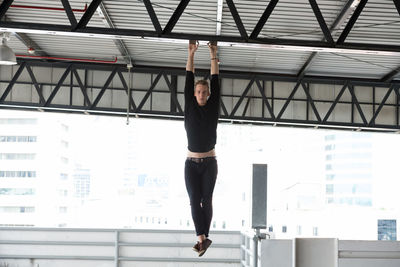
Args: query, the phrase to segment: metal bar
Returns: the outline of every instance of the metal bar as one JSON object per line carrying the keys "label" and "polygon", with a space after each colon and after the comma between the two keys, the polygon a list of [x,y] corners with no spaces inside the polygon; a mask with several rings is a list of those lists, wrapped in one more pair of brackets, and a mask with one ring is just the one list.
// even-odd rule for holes
{"label": "metal bar", "polygon": [[396,7],[399,14],[400,16],[400,1],[396,0],[393,0],[394,3]]}
{"label": "metal bar", "polygon": [[274,99],[275,86],[275,82],[273,81],[271,81],[271,107],[273,112],[274,110],[274,101],[275,97]]}
{"label": "metal bar", "polygon": [[80,88],[82,93],[84,97],[84,104],[90,106],[91,104],[91,102],[87,94],[86,90],[86,86],[84,86],[76,69],[72,69],[72,72],[75,76]]}
{"label": "metal bar", "polygon": [[34,50],[34,54],[38,56],[48,56],[48,54],[34,41],[26,34],[24,33],[14,33],[17,38],[25,45],[28,50],[28,51],[32,49]]}
{"label": "metal bar", "polygon": [[178,6],[169,20],[167,24],[162,32],[163,34],[167,34],[171,33],[174,27],[178,21],[182,14],[186,8],[190,1],[191,0],[181,0]]}
{"label": "metal bar", "polygon": [[72,27],[72,31],[76,31],[76,30],[85,28],[88,23],[92,17],[102,0],[93,0],[86,11],[81,18],[78,24],[74,27]]}
{"label": "metal bar", "polygon": [[352,97],[352,101],[353,103],[356,107],[360,115],[362,120],[363,120],[364,124],[366,124],[368,123],[366,119],[365,118],[364,113],[361,108],[360,103],[358,101],[356,96],[354,92],[354,85],[350,85],[349,88],[350,93]]}
{"label": "metal bar", "polygon": [[400,98],[399,85],[396,85],[394,89],[396,94],[396,126],[399,127],[400,120],[399,107],[400,109],[399,104]]}
{"label": "metal bar", "polygon": [[[128,95],[129,95],[128,92],[128,86],[125,79],[122,74],[120,70],[117,71],[117,72],[121,80],[123,86],[127,94]],[[132,96],[130,96],[130,102],[133,110],[135,111],[136,109],[136,105]],[[131,89],[132,91],[132,88]]]}
{"label": "metal bar", "polygon": [[[310,102],[308,97],[307,96],[306,109],[306,120],[309,120],[310,106]],[[307,89],[309,88],[309,84],[307,84]],[[304,87],[303,88],[304,90]]]}
{"label": "metal bar", "polygon": [[[129,51],[126,46],[123,40],[119,39],[113,39],[113,41],[118,49],[120,53],[123,57],[125,61],[126,65],[127,64],[132,66],[133,60],[130,55]],[[100,3],[99,8],[98,6],[97,12],[101,18],[106,27],[115,29],[115,27],[108,13],[108,12],[103,3]]]}
{"label": "metal bar", "polygon": [[[342,84],[346,81],[351,81],[352,84],[360,86],[369,86],[388,87],[387,83],[382,82],[376,79],[369,79],[349,77],[337,77],[315,76],[306,76],[302,79],[304,82],[324,84]],[[219,76],[222,78],[245,79],[250,80],[255,74],[259,79],[271,81],[296,82],[298,81],[296,75],[286,75],[271,73],[233,71],[221,70]],[[148,74],[153,73],[157,74],[161,70],[168,74],[185,75],[185,70],[181,68],[165,67],[162,66],[158,67],[135,65],[135,73],[146,73]],[[125,65],[111,65],[89,64],[75,62],[73,64],[74,68],[83,70],[87,68],[93,70],[111,71],[115,67],[117,66],[120,71],[127,71],[126,66]],[[18,62],[29,62],[31,66],[54,67],[54,63],[25,59]],[[55,66],[58,68],[66,68],[72,63],[60,62]],[[197,69],[195,73],[205,73],[210,71],[205,69],[203,70]],[[400,83],[400,81],[393,81],[393,83]]]}
{"label": "metal bar", "polygon": [[295,86],[290,95],[283,106],[277,117],[277,119],[280,119],[293,97],[301,83],[301,81],[298,81]]}
{"label": "metal bar", "polygon": [[[265,118],[265,106],[263,102],[261,103],[262,113],[262,117]],[[265,81],[262,81],[262,90],[264,93],[265,95]]]}
{"label": "metal bar", "polygon": [[152,92],[154,88],[160,79],[163,74],[163,71],[161,71],[156,77],[152,84],[151,85],[149,89],[145,95],[137,108],[137,111],[141,111],[141,110],[145,103],[148,98]]}
{"label": "metal bar", "polygon": [[226,2],[228,5],[230,11],[235,22],[242,39],[247,40],[248,38],[247,32],[246,31],[239,14],[233,1],[234,0],[226,0]]}
{"label": "metal bar", "polygon": [[304,90],[306,94],[307,98],[309,101],[314,113],[317,118],[318,122],[321,122],[321,118],[316,107],[312,98],[310,94],[309,89],[304,83],[303,81],[302,83],[301,83]]}
{"label": "metal bar", "polygon": [[256,83],[258,88],[262,96],[263,101],[267,107],[268,110],[272,119],[276,119],[275,118],[272,107],[270,105],[266,97],[265,93],[263,89],[263,87],[260,83],[258,79],[257,78]]}
{"label": "metal bar", "polygon": [[162,31],[162,29],[156,14],[154,10],[150,0],[143,0],[144,3],[151,20],[156,32],[161,35]]}
{"label": "metal bar", "polygon": [[317,19],[321,29],[325,37],[325,38],[331,45],[334,44],[334,40],[333,39],[330,31],[328,28],[324,18],[322,14],[316,1],[317,0],[309,0],[309,2]]}
{"label": "metal bar", "polygon": [[392,86],[390,86],[387,92],[383,98],[381,102],[373,116],[368,124],[369,125],[373,125],[375,122],[375,120],[379,113],[383,107],[389,96],[393,90],[394,86],[393,84]]}
{"label": "metal bar", "polygon": [[350,83],[346,82],[335,99],[335,100],[332,104],[330,108],[326,114],[323,120],[322,121],[323,123],[327,122],[327,120],[331,114],[336,105],[343,94],[345,90],[349,85],[349,84]]}
{"label": "metal bar", "polygon": [[77,21],[72,10],[70,5],[69,0],[61,0],[62,3],[64,7],[66,13],[71,24],[71,27],[74,28],[77,26]]}
{"label": "metal bar", "polygon": [[260,18],[257,24],[253,30],[250,36],[250,39],[256,39],[263,28],[268,19],[273,11],[279,0],[271,0],[268,5],[263,14]]}
{"label": "metal bar", "polygon": [[221,96],[220,102],[221,108],[224,114],[224,115],[228,117],[228,112],[226,108],[224,103],[223,102],[222,98]]}
{"label": "metal bar", "polygon": [[246,104],[242,113],[242,117],[245,117],[245,115],[247,111],[248,107],[250,103],[251,97],[248,97]]}
{"label": "metal bar", "polygon": [[24,62],[22,62],[16,73],[15,73],[13,77],[3,94],[0,99],[0,103],[3,103],[10,92],[12,88],[22,72],[26,65],[26,63]]}
{"label": "metal bar", "polygon": [[43,106],[48,107],[51,103],[51,102],[57,93],[64,81],[70,72],[72,68],[73,65],[71,63],[68,68],[65,71],[59,81],[55,88],[53,90],[51,94],[47,100],[44,104]]}
{"label": "metal bar", "polygon": [[[85,91],[87,94],[88,86],[88,71],[86,67],[84,70],[85,75],[84,80],[84,85]],[[91,104],[92,103],[84,102],[85,107],[86,105],[90,106]]]}
{"label": "metal bar", "polygon": [[0,255],[0,259],[41,259],[62,260],[96,260],[113,261],[115,257],[101,256],[76,256],[56,255]]}
{"label": "metal bar", "polygon": [[103,87],[100,91],[96,98],[90,107],[90,109],[94,109],[97,105],[101,99],[106,90],[113,79],[118,70],[117,67],[114,67],[114,68],[107,80]]}
{"label": "metal bar", "polygon": [[391,71],[382,77],[381,80],[383,82],[391,82],[393,78],[399,74],[400,72],[400,67],[396,68],[396,69]]}
{"label": "metal bar", "polygon": [[177,75],[171,75],[171,83],[173,90],[171,93],[170,104],[170,110],[171,112],[175,112],[177,111],[177,107],[174,102],[174,98],[177,98],[177,90],[178,86],[177,81],[178,80]]}
{"label": "metal bar", "polygon": [[39,103],[42,104],[46,101],[45,100],[42,93],[41,89],[37,81],[29,64],[26,64],[26,68],[31,78],[33,84],[39,96]]}
{"label": "metal bar", "polygon": [[[330,28],[330,33],[333,34],[336,30],[336,29],[340,28],[347,18],[352,10],[352,5],[355,0],[348,0],[335,20]],[[314,62],[317,57],[318,53],[319,52],[312,52],[311,54],[297,74],[298,78],[299,79],[303,78],[307,70]],[[323,41],[325,40],[325,36],[322,40]]]}
{"label": "metal bar", "polygon": [[70,85],[69,83],[70,87],[70,100],[69,102],[72,107],[73,99],[73,86],[74,82],[73,78],[73,74],[71,72],[70,79]]}
{"label": "metal bar", "polygon": [[[77,233],[84,232],[92,232],[99,233],[97,232],[103,233],[107,232],[109,233],[113,233],[117,230],[122,233],[126,232],[133,233],[167,233],[172,234],[176,233],[193,234],[193,230],[178,230],[156,229],[131,229],[109,228],[61,228],[39,227],[30,228],[28,227],[6,227],[2,226],[4,227],[0,227],[0,231],[11,231],[36,232],[44,231],[49,232],[79,232]],[[230,231],[218,230],[214,230],[209,233],[214,235],[216,234],[220,235],[231,234],[240,234],[240,231]]]}
{"label": "metal bar", "polygon": [[217,0],[217,16],[216,33],[217,37],[219,35],[221,35],[222,23],[223,6],[223,0]]}
{"label": "metal bar", "polygon": [[117,229],[115,232],[115,244],[114,261],[114,266],[117,267],[119,266],[119,239],[120,239],[119,235],[119,231]]}
{"label": "metal bar", "polygon": [[311,54],[300,70],[298,71],[297,76],[300,80],[301,79],[304,77],[307,70],[310,67],[317,57],[318,53],[316,52],[312,52]]}
{"label": "metal bar", "polygon": [[353,27],[358,18],[366,4],[368,0],[361,0],[361,1],[354,12],[352,16],[348,22],[345,28],[340,36],[337,41],[336,44],[339,45],[343,44],[348,35]]}
{"label": "metal bar", "polygon": [[352,85],[350,85],[349,88],[349,90],[354,100],[354,102],[358,111],[359,111],[359,113],[365,125],[366,124],[368,123],[366,119],[359,103],[355,94],[354,90],[354,86]]}
{"label": "metal bar", "polygon": [[236,104],[231,113],[231,114],[228,116],[233,117],[240,105],[244,98],[247,94],[253,84],[255,80],[255,76],[253,76],[253,77],[248,84],[246,88],[241,96],[239,100]]}
{"label": "metal bar", "polygon": [[62,34],[66,36],[82,36],[115,39],[117,35],[120,39],[135,36],[139,38],[147,39],[152,37],[165,39],[174,42],[178,39],[188,40],[213,40],[222,43],[226,41],[227,45],[244,44],[251,47],[260,48],[277,49],[275,45],[280,45],[278,49],[284,49],[291,50],[300,48],[304,51],[311,51],[332,52],[345,53],[343,52],[366,54],[372,51],[377,54],[381,54],[385,55],[395,53],[400,53],[400,45],[395,45],[356,43],[348,43],[340,45],[338,44],[334,46],[330,45],[326,42],[320,41],[306,40],[267,38],[258,38],[250,43],[248,43],[248,39],[244,39],[237,36],[229,36],[221,35],[221,36],[197,34],[177,33],[164,34],[160,37],[158,33],[154,31],[149,31],[133,29],[117,29],[94,27],[87,27],[79,30],[79,32],[72,32],[68,26],[64,25],[40,24],[20,22],[10,22],[0,21],[0,26],[3,31],[16,32],[22,32],[40,34]]}
{"label": "metal bar", "polygon": [[174,103],[178,109],[179,111],[179,113],[183,113],[183,111],[179,102],[176,95],[176,88],[173,87],[168,77],[164,72],[163,75],[163,76],[171,93],[171,97]]}
{"label": "metal bar", "polygon": [[9,8],[13,2],[13,0],[3,0],[2,4],[0,6],[0,21],[6,13]]}

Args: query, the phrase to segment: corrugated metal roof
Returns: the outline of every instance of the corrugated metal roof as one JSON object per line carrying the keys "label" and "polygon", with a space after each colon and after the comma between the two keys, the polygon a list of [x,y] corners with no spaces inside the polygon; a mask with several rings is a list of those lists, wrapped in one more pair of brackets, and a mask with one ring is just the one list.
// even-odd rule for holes
{"label": "corrugated metal roof", "polygon": [[[262,48],[238,47],[219,47],[220,69],[290,74],[297,74],[312,52],[306,51],[285,51]],[[308,0],[280,0],[259,35],[261,37],[321,41],[324,36]],[[381,78],[400,66],[400,56],[320,53],[308,68],[306,74],[315,75]],[[392,0],[369,0],[346,41],[351,42],[388,45],[399,45],[400,37],[400,16]],[[101,39],[93,37],[67,37],[55,35],[28,34],[26,35],[39,45],[43,51],[52,56],[63,57],[76,57],[102,59],[112,59],[118,55],[120,63],[124,62],[116,44],[110,39]],[[187,51],[186,43],[170,43],[142,40],[138,38],[124,38],[124,42],[134,63],[144,65],[185,67]],[[172,32],[176,33],[216,35],[218,0],[191,0]],[[112,22],[116,28],[155,31],[143,0],[102,0]],[[65,11],[42,10],[10,7],[6,14],[6,20],[16,22],[42,23],[71,25]],[[242,0],[233,0],[249,36],[270,1]],[[318,0],[317,2],[328,27],[332,25],[348,0]],[[152,0],[151,3],[163,29],[179,4],[181,0]],[[221,29],[221,36],[241,36],[226,2],[223,1]],[[61,1],[47,0],[15,0],[12,5],[22,5],[63,8]],[[201,46],[196,56],[196,66],[209,67],[209,55],[207,47]],[[27,54],[27,48],[12,35],[9,45],[18,53]],[[96,11],[87,27],[108,28]],[[72,9],[83,9],[87,3],[83,0],[69,0]],[[350,14],[333,37],[336,40],[348,21]],[[78,22],[84,12],[74,12]]]}
{"label": "corrugated metal roof", "polygon": [[[19,8],[11,6],[8,10],[6,14],[8,20],[15,22],[30,22],[39,23],[50,24],[71,25],[65,11],[51,10],[38,9],[32,8]],[[15,0],[11,5],[38,7],[46,8],[44,7],[55,8],[63,8],[62,1],[46,0]],[[86,3],[90,4],[91,1],[75,0],[69,0],[72,9],[84,9]],[[97,27],[104,27],[104,24],[98,16],[93,16],[93,18],[89,21],[88,26]],[[75,11],[74,14],[78,22],[82,16],[83,16],[84,12],[79,12]]]}
{"label": "corrugated metal roof", "polygon": [[346,76],[351,77],[374,78],[380,79],[399,65],[400,61],[400,55],[396,56],[378,56],[354,54],[344,54],[324,53],[320,53],[315,63],[308,69],[308,74],[313,75],[321,75]]}
{"label": "corrugated metal roof", "polygon": [[400,39],[400,17],[398,12],[396,9],[393,1],[373,0],[367,1],[367,3],[346,40],[349,42],[370,43],[399,45]]}
{"label": "corrugated metal roof", "polygon": [[117,50],[113,40],[109,39],[89,38],[80,37],[58,36],[53,36],[34,34],[28,34],[45,52],[51,56],[73,57],[93,59],[98,59],[111,60],[120,54],[118,50]]}

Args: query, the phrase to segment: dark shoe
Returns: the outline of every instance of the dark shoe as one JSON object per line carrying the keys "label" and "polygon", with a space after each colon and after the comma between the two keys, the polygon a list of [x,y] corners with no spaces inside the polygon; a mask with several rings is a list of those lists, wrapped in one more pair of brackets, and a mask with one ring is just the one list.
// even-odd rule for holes
{"label": "dark shoe", "polygon": [[199,252],[200,246],[200,242],[197,242],[193,247],[192,249],[196,252]]}
{"label": "dark shoe", "polygon": [[199,243],[199,257],[203,256],[203,255],[211,244],[212,242],[211,240],[207,238],[208,239],[203,240],[202,243]]}

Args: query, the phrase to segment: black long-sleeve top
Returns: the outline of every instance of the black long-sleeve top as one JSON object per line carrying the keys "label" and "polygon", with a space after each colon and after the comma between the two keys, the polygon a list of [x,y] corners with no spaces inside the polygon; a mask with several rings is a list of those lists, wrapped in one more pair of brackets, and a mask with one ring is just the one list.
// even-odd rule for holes
{"label": "black long-sleeve top", "polygon": [[185,105],[184,112],[185,116],[184,121],[188,142],[188,149],[192,152],[207,152],[213,149],[215,146],[217,138],[217,128],[219,113],[220,89],[218,77],[218,74],[211,75],[210,84],[211,93],[206,104],[203,106],[199,106],[194,95],[194,74],[190,71],[186,71],[186,78],[184,93],[185,97]]}

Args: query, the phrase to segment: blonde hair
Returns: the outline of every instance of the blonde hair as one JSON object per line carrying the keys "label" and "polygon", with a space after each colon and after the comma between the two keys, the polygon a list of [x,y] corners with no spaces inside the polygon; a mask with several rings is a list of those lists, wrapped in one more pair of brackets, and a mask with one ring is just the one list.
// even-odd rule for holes
{"label": "blonde hair", "polygon": [[207,86],[208,89],[209,87],[209,85],[207,80],[201,79],[203,80],[197,80],[195,84],[195,89],[196,87],[196,86],[200,84],[201,85]]}

